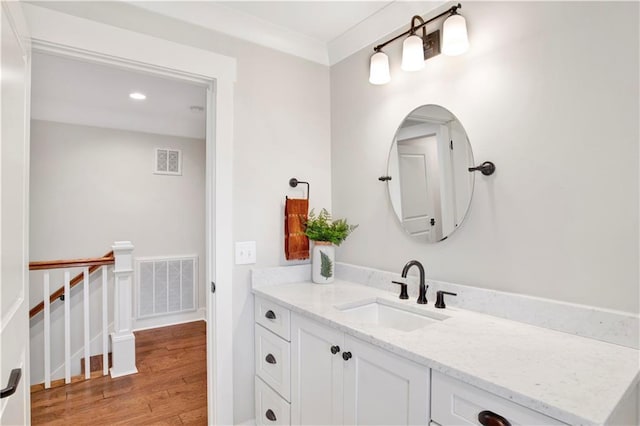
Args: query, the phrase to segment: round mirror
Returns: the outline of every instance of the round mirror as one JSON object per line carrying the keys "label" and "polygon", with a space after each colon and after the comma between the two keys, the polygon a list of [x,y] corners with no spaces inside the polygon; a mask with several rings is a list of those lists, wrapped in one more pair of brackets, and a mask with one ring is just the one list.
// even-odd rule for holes
{"label": "round mirror", "polygon": [[390,200],[397,217],[405,231],[410,235],[426,242],[432,243],[444,240],[460,226],[469,208],[474,186],[474,173],[467,170],[474,165],[472,150],[466,133],[460,121],[448,110],[438,105],[424,105],[410,112],[400,124],[393,140],[388,161],[388,185]]}

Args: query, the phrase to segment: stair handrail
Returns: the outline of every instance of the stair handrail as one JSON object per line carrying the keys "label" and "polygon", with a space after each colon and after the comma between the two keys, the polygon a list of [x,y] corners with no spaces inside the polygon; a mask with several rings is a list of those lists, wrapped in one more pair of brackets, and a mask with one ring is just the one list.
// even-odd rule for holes
{"label": "stair handrail", "polygon": [[[42,270],[66,268],[81,267],[89,266],[89,274],[94,272],[104,265],[112,265],[115,261],[114,252],[111,250],[103,256],[99,258],[90,258],[63,260],[39,261],[29,262],[29,270]],[[62,286],[50,295],[50,304],[61,298],[64,293],[64,286]],[[29,311],[30,319],[44,310],[44,300]],[[70,289],[83,281],[83,271],[74,277],[70,282]]]}

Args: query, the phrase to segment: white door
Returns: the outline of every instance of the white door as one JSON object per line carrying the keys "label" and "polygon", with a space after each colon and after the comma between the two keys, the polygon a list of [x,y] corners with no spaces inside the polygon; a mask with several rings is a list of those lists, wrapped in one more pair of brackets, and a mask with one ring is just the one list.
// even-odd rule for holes
{"label": "white door", "polygon": [[[0,386],[3,390],[3,397],[0,401],[0,425],[21,425],[30,423],[29,367],[28,339],[29,333],[28,310],[28,253],[27,249],[28,163],[28,131],[29,121],[28,106],[30,54],[26,37],[26,30],[19,3],[3,1],[1,9],[1,86],[0,93],[1,103],[0,192],[1,196],[0,223],[1,258],[0,263]],[[22,376],[13,390],[7,389],[13,371],[13,378],[18,377],[18,370]]]}
{"label": "white door", "polygon": [[352,355],[344,365],[344,424],[355,425],[428,425],[430,418],[430,373],[428,368],[411,362],[386,351],[349,336],[345,336],[344,349]]}
{"label": "white door", "polygon": [[342,397],[343,381],[343,366],[345,362],[342,357],[343,345],[343,333],[334,330],[296,315],[292,315],[291,326],[291,423],[301,425],[309,424],[328,425],[343,425],[342,417],[343,403]]}

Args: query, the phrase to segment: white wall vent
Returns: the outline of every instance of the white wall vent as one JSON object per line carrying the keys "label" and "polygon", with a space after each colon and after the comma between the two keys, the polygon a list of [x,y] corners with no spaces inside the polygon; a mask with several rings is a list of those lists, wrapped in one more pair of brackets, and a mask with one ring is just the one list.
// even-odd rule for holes
{"label": "white wall vent", "polygon": [[195,311],[196,307],[198,268],[198,256],[190,256],[162,257],[136,258],[136,318],[144,318],[177,313]]}
{"label": "white wall vent", "polygon": [[155,148],[154,167],[154,174],[175,175],[182,175],[182,155],[181,150],[170,148]]}

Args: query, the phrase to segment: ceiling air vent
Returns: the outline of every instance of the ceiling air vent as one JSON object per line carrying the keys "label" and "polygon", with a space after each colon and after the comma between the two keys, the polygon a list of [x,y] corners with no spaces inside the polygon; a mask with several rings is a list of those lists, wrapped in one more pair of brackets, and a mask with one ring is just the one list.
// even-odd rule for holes
{"label": "ceiling air vent", "polygon": [[154,174],[173,175],[182,175],[182,157],[181,150],[169,148],[155,148]]}

